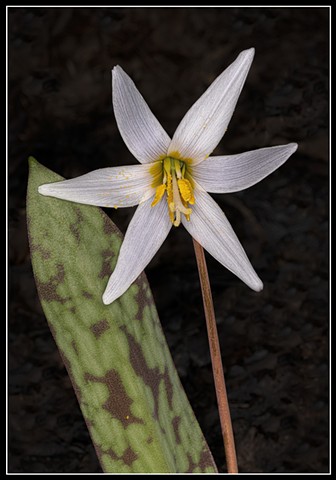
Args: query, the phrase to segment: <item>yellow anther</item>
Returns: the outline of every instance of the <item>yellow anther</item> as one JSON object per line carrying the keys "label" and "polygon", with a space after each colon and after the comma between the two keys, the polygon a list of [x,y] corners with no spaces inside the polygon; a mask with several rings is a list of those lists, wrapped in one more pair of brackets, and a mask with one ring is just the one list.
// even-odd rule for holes
{"label": "yellow anther", "polygon": [[194,204],[194,200],[193,191],[190,181],[184,178],[178,179],[178,183],[179,191],[183,200],[191,204]]}
{"label": "yellow anther", "polygon": [[166,190],[166,185],[164,184],[160,185],[156,188],[156,191],[154,199],[151,205],[152,207],[156,205],[162,198]]}
{"label": "yellow anther", "polygon": [[173,202],[173,188],[172,177],[171,173],[167,173],[167,200],[168,204],[169,204]]}

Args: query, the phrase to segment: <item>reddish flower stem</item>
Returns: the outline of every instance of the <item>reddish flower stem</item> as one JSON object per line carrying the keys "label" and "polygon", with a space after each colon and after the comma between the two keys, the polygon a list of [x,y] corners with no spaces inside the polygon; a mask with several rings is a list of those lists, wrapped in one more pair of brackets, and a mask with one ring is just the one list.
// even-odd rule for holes
{"label": "reddish flower stem", "polygon": [[219,341],[211,290],[204,251],[201,245],[193,238],[194,247],[199,275],[202,293],[207,328],[212,365],[216,393],[220,420],[223,438],[228,473],[238,473],[238,469],[232,425],[227,395]]}

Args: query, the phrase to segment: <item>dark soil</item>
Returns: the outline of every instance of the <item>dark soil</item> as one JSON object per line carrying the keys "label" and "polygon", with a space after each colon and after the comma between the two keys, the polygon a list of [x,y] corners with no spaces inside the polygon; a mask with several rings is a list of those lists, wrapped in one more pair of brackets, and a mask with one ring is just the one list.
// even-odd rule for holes
{"label": "dark soil", "polygon": [[[256,47],[256,56],[228,132],[216,151],[227,154],[294,141],[300,145],[297,153],[279,170],[259,184],[241,193],[214,196],[229,218],[266,288],[257,295],[212,258],[208,260],[241,472],[295,472],[312,473],[328,471],[328,337],[329,219],[328,111],[329,17],[328,8],[13,8],[9,8],[9,251],[10,271],[9,334],[9,472],[101,472],[70,383],[49,330],[38,299],[31,268],[27,238],[25,201],[29,154],[68,179],[100,167],[134,163],[117,130],[111,104],[111,68],[119,63],[131,76],[170,135],[186,111],[218,74],[245,48]],[[191,239],[183,228],[175,229],[146,270],[175,364],[220,471],[226,471],[197,273]],[[132,208],[108,213],[124,232],[133,212]]]}

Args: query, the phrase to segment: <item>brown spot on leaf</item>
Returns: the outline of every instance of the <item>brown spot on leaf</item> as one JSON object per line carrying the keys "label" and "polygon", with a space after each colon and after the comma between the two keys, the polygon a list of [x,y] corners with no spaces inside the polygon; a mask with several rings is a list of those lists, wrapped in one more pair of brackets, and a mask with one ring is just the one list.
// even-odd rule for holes
{"label": "brown spot on leaf", "polygon": [[124,451],[122,456],[121,457],[122,461],[128,466],[131,466],[134,461],[138,458],[138,455],[133,451],[131,447],[126,447],[128,448]]}
{"label": "brown spot on leaf", "polygon": [[98,338],[104,333],[104,332],[110,328],[108,321],[106,319],[102,319],[90,327],[90,329],[97,339]]}
{"label": "brown spot on leaf", "polygon": [[215,464],[211,453],[207,446],[204,446],[202,451],[200,455],[200,458],[198,462],[194,462],[190,454],[188,453],[187,452],[187,456],[189,463],[188,468],[186,473],[193,473],[196,468],[197,468],[204,472],[206,468],[211,467],[215,469],[216,472],[216,469]]}
{"label": "brown spot on leaf", "polygon": [[148,284],[147,279],[144,273],[142,273],[135,282],[135,283],[138,287],[138,291],[135,298],[138,306],[138,310],[136,316],[137,321],[142,321],[143,317],[143,313],[146,306],[150,306],[154,305],[155,306],[152,296],[151,295],[148,299],[146,291],[148,287],[149,288]]}
{"label": "brown spot on leaf", "polygon": [[121,456],[116,455],[115,452],[111,449],[106,450],[108,451],[103,451],[101,452],[107,454],[114,460],[120,460],[128,466],[131,466],[134,461],[138,458],[138,455],[134,452],[130,446],[128,446]]}
{"label": "brown spot on leaf", "polygon": [[86,291],[83,291],[82,294],[84,298],[91,299],[93,298],[93,295],[90,293]]}
{"label": "brown spot on leaf", "polygon": [[187,454],[188,462],[189,462],[187,471],[185,472],[188,473],[193,473],[195,468],[199,466],[198,464],[194,462],[190,454],[188,452]]}
{"label": "brown spot on leaf", "polygon": [[90,430],[94,425],[94,423],[88,418],[86,418],[86,422],[87,426],[89,429]]}
{"label": "brown spot on leaf", "polygon": [[171,410],[172,408],[173,390],[173,386],[170,378],[168,368],[165,368],[163,375],[162,373],[162,378],[164,382],[165,386],[165,389],[167,396],[169,407]]}
{"label": "brown spot on leaf", "polygon": [[121,326],[121,330],[125,333],[129,344],[130,354],[130,361],[135,372],[145,383],[152,391],[154,403],[154,418],[158,420],[159,406],[159,390],[160,382],[163,381],[165,385],[165,389],[169,406],[171,409],[172,407],[173,388],[167,367],[162,375],[158,367],[150,368],[147,363],[140,345],[132,335],[127,330],[125,326]]}
{"label": "brown spot on leaf", "polygon": [[51,256],[51,252],[46,249],[40,245],[35,244],[31,244],[30,247],[31,253],[37,252],[40,253],[42,259],[45,260],[49,259]]}
{"label": "brown spot on leaf", "polygon": [[125,429],[130,423],[143,424],[143,420],[133,415],[130,409],[133,400],[129,397],[120,377],[119,373],[115,370],[111,368],[104,376],[98,377],[88,373],[85,374],[85,380],[102,383],[108,388],[109,395],[103,407],[112,417],[120,421]]}
{"label": "brown spot on leaf", "polygon": [[98,277],[102,279],[111,275],[112,271],[111,261],[114,256],[114,252],[110,249],[109,249],[102,251],[102,257],[103,261],[101,270],[98,276]]}
{"label": "brown spot on leaf", "polygon": [[63,304],[70,298],[63,298],[58,294],[57,289],[58,286],[63,283],[65,275],[63,265],[59,264],[58,263],[57,267],[57,273],[53,276],[46,282],[42,282],[36,278],[37,285],[39,294],[41,299],[48,302],[53,301],[59,302]]}
{"label": "brown spot on leaf", "polygon": [[79,351],[78,353],[78,349],[75,341],[73,339],[71,342],[71,345],[76,354],[78,355]]}
{"label": "brown spot on leaf", "polygon": [[76,312],[76,307],[72,306],[74,307],[72,307],[69,309],[71,313],[75,314]]}
{"label": "brown spot on leaf", "polygon": [[178,444],[182,443],[181,442],[181,438],[179,432],[179,425],[181,421],[181,417],[179,416],[175,416],[172,421],[173,428],[175,436],[176,442]]}
{"label": "brown spot on leaf", "polygon": [[200,460],[198,464],[200,468],[201,468],[203,472],[207,467],[211,467],[215,469],[216,472],[216,466],[214,460],[210,451],[206,445],[205,445],[201,453]]}
{"label": "brown spot on leaf", "polygon": [[113,225],[111,221],[107,216],[108,215],[103,214],[103,230],[106,235],[111,235],[115,233],[116,233],[113,227]]}
{"label": "brown spot on leaf", "polygon": [[149,437],[148,437],[146,441],[148,443],[146,444],[151,444],[153,441],[153,437],[151,436]]}
{"label": "brown spot on leaf", "polygon": [[84,218],[82,213],[80,209],[77,206],[75,209],[76,217],[76,219],[74,223],[70,224],[70,230],[71,232],[74,236],[78,245],[80,242],[80,231],[79,226],[81,222],[82,222]]}

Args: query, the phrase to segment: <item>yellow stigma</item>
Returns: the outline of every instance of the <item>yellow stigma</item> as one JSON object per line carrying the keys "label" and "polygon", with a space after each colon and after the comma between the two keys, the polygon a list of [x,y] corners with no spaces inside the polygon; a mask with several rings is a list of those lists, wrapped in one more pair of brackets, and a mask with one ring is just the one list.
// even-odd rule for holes
{"label": "yellow stigma", "polygon": [[184,214],[188,222],[189,221],[192,210],[189,206],[195,203],[192,182],[186,178],[187,164],[182,160],[171,157],[165,157],[164,159],[159,161],[162,169],[162,184],[156,187],[156,191],[154,199],[151,206],[154,206],[158,204],[166,192],[166,198],[168,206],[169,217],[174,226],[179,226],[181,222],[181,214]]}

